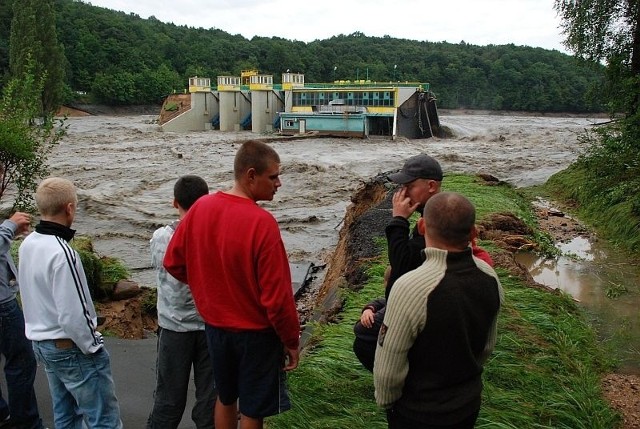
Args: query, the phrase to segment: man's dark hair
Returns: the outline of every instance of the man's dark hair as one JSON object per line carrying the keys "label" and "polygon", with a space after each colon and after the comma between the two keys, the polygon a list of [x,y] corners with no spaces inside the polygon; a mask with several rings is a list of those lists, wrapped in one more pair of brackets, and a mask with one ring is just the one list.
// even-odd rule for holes
{"label": "man's dark hair", "polygon": [[189,210],[196,200],[202,196],[207,195],[209,192],[208,186],[205,180],[198,176],[194,175],[186,175],[179,178],[174,185],[174,197],[178,204],[185,210]]}
{"label": "man's dark hair", "polygon": [[475,223],[475,208],[471,202],[461,194],[453,192],[441,192],[431,197],[425,205],[423,214],[425,225],[431,236],[451,245],[458,246],[462,248],[468,246],[471,239],[471,233]]}
{"label": "man's dark hair", "polygon": [[257,140],[249,140],[244,142],[236,154],[234,162],[234,178],[239,179],[249,168],[254,168],[257,174],[261,174],[265,172],[269,166],[271,162],[280,163],[280,158],[276,151],[271,147],[265,143]]}

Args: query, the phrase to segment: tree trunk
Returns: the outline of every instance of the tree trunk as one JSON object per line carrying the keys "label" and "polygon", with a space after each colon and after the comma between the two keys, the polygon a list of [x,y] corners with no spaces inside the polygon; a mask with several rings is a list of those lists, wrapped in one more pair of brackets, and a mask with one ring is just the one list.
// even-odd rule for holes
{"label": "tree trunk", "polygon": [[[631,73],[634,78],[640,79],[640,0],[627,0],[629,1],[628,5],[629,21],[633,29],[633,37],[631,53]],[[630,113],[632,115],[636,113],[640,107],[640,92],[636,91]]]}

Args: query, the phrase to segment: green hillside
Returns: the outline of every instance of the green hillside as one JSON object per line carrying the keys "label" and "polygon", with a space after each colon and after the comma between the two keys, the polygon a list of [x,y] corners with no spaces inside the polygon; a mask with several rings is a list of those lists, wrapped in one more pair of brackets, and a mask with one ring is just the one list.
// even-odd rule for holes
{"label": "green hillside", "polygon": [[[255,37],[250,40],[218,29],[195,28],[164,23],[154,18],[142,19],[138,15],[114,11],[74,0],[55,0],[58,37],[63,46],[68,63],[66,80],[69,97],[87,94],[91,102],[126,105],[131,104],[158,103],[170,92],[184,90],[190,76],[215,77],[219,75],[239,75],[241,70],[256,68],[262,73],[273,74],[276,84],[285,70],[304,73],[306,82],[328,82],[336,79],[386,81],[392,80],[429,82],[442,108],[458,108],[558,112],[590,112],[604,110],[598,99],[590,96],[600,87],[604,75],[602,69],[595,69],[562,52],[522,46],[508,45],[475,46],[462,42],[458,44],[379,37],[370,37],[358,32],[308,43],[280,38]],[[9,35],[12,13],[12,1],[2,0],[0,4],[0,75],[7,80]]]}

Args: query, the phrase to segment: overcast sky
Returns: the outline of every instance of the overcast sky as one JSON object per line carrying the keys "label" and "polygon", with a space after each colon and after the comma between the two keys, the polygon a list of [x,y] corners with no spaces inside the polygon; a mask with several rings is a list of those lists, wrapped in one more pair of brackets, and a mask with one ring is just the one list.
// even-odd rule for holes
{"label": "overcast sky", "polygon": [[554,0],[336,0],[311,1],[271,0],[266,1],[246,0],[82,0],[95,6],[137,14],[143,18],[154,16],[161,21],[194,27],[216,28],[232,34],[240,34],[249,39],[256,35],[267,37],[274,36],[306,42],[359,31],[368,36],[388,36],[422,41],[458,43],[462,41],[475,45],[508,44],[522,45],[567,51],[563,46],[559,19],[553,7]]}

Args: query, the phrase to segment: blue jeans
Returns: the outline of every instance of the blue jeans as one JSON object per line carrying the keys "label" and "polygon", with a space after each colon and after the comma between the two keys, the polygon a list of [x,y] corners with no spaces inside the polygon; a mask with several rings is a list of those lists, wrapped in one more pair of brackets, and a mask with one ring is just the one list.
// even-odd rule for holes
{"label": "blue jeans", "polygon": [[82,429],[83,419],[88,429],[122,429],[123,425],[120,416],[119,406],[115,393],[115,388],[111,371],[109,355],[104,347],[92,355],[86,355],[76,346],[69,348],[57,348],[54,340],[33,341],[34,350],[38,360],[44,365],[48,380],[53,405],[54,425],[56,429]]}
{"label": "blue jeans", "polygon": [[186,404],[192,366],[196,400],[191,413],[191,417],[197,429],[211,429],[214,425],[213,413],[216,396],[216,391],[214,383],[212,361],[209,354],[205,331],[177,332],[167,329],[159,328],[158,336],[156,374],[156,388],[154,394],[154,405],[147,423],[147,429],[174,429],[179,426]]}
{"label": "blue jeans", "polygon": [[39,415],[34,387],[37,366],[31,343],[25,336],[25,324],[23,314],[15,298],[11,300],[0,304],[0,353],[5,356],[6,361],[4,366],[4,370],[8,389],[9,404],[3,399],[0,391],[0,419],[11,415],[12,428],[29,429],[39,429],[43,427]]}

